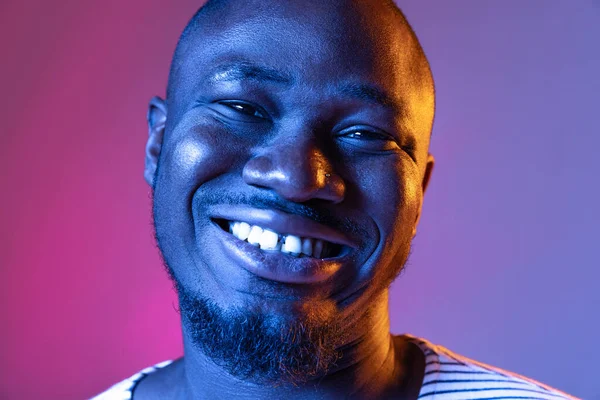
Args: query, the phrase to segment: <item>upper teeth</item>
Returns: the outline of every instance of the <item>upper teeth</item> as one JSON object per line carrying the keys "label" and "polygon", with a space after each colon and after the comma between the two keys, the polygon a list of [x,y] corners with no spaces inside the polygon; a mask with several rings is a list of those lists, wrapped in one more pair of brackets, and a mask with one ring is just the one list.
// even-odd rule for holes
{"label": "upper teeth", "polygon": [[276,250],[296,256],[302,254],[318,258],[323,256],[327,243],[322,240],[310,238],[303,238],[293,235],[282,235],[268,229],[255,225],[251,225],[245,222],[230,221],[229,224],[230,232],[237,238],[241,240],[247,240],[247,242],[255,246],[259,246],[263,250]]}

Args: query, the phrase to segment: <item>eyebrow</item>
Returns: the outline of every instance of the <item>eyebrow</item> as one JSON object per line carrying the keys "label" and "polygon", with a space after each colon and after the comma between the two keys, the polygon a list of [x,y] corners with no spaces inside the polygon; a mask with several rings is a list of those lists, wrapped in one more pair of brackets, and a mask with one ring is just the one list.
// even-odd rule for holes
{"label": "eyebrow", "polygon": [[402,106],[384,91],[377,87],[369,84],[345,83],[338,88],[339,93],[347,97],[355,99],[367,101],[371,103],[393,109],[397,111],[402,111]]}
{"label": "eyebrow", "polygon": [[260,82],[268,82],[288,85],[292,83],[293,79],[289,76],[277,70],[264,66],[254,64],[247,62],[235,62],[221,65],[212,72],[209,79],[214,82],[227,82],[247,80],[252,80]]}

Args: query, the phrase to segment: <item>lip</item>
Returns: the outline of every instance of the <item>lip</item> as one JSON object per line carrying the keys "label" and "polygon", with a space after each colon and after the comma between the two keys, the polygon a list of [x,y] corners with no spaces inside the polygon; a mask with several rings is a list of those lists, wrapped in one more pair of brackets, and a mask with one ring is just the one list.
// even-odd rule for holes
{"label": "lip", "polygon": [[[332,278],[350,258],[351,249],[358,247],[356,243],[339,232],[309,219],[272,210],[227,206],[227,208],[221,207],[212,208],[209,213],[211,218],[215,236],[219,241],[226,257],[249,272],[261,278],[283,283],[302,284],[311,284],[322,283]],[[258,248],[245,241],[240,240],[220,227],[213,219],[225,219],[231,221],[240,221],[270,229],[281,234],[288,234],[319,239],[349,247],[342,254],[336,257],[321,259],[309,257],[298,258],[276,251],[265,251]]]}

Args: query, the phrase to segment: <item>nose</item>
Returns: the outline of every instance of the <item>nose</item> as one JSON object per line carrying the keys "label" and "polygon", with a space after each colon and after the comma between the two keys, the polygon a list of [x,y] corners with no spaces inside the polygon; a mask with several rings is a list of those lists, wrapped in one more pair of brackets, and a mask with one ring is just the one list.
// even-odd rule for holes
{"label": "nose", "polygon": [[312,138],[300,139],[296,136],[286,140],[282,139],[261,148],[245,165],[243,169],[243,179],[247,184],[272,190],[287,200],[300,203],[316,199],[324,200],[336,204],[344,200],[346,188],[344,180],[334,171],[331,163]]}

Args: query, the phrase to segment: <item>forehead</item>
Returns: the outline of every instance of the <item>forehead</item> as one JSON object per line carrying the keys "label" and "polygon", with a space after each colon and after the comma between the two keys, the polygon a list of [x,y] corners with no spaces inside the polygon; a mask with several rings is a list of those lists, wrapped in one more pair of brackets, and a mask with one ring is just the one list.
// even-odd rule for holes
{"label": "forehead", "polygon": [[401,64],[408,59],[399,55],[410,55],[411,39],[406,28],[399,18],[387,7],[381,6],[381,1],[377,2],[379,10],[364,6],[370,2],[339,1],[321,2],[288,0],[283,2],[270,1],[228,2],[219,2],[220,6],[210,7],[205,14],[200,16],[198,23],[178,56],[188,68],[180,72],[195,74],[199,66],[205,68],[214,62],[220,62],[228,57],[242,56],[246,59],[260,60],[264,64],[270,64],[293,74],[310,76],[312,82],[335,79],[344,75],[373,76],[377,78],[377,72],[386,72],[384,81],[392,81],[402,71]]}

